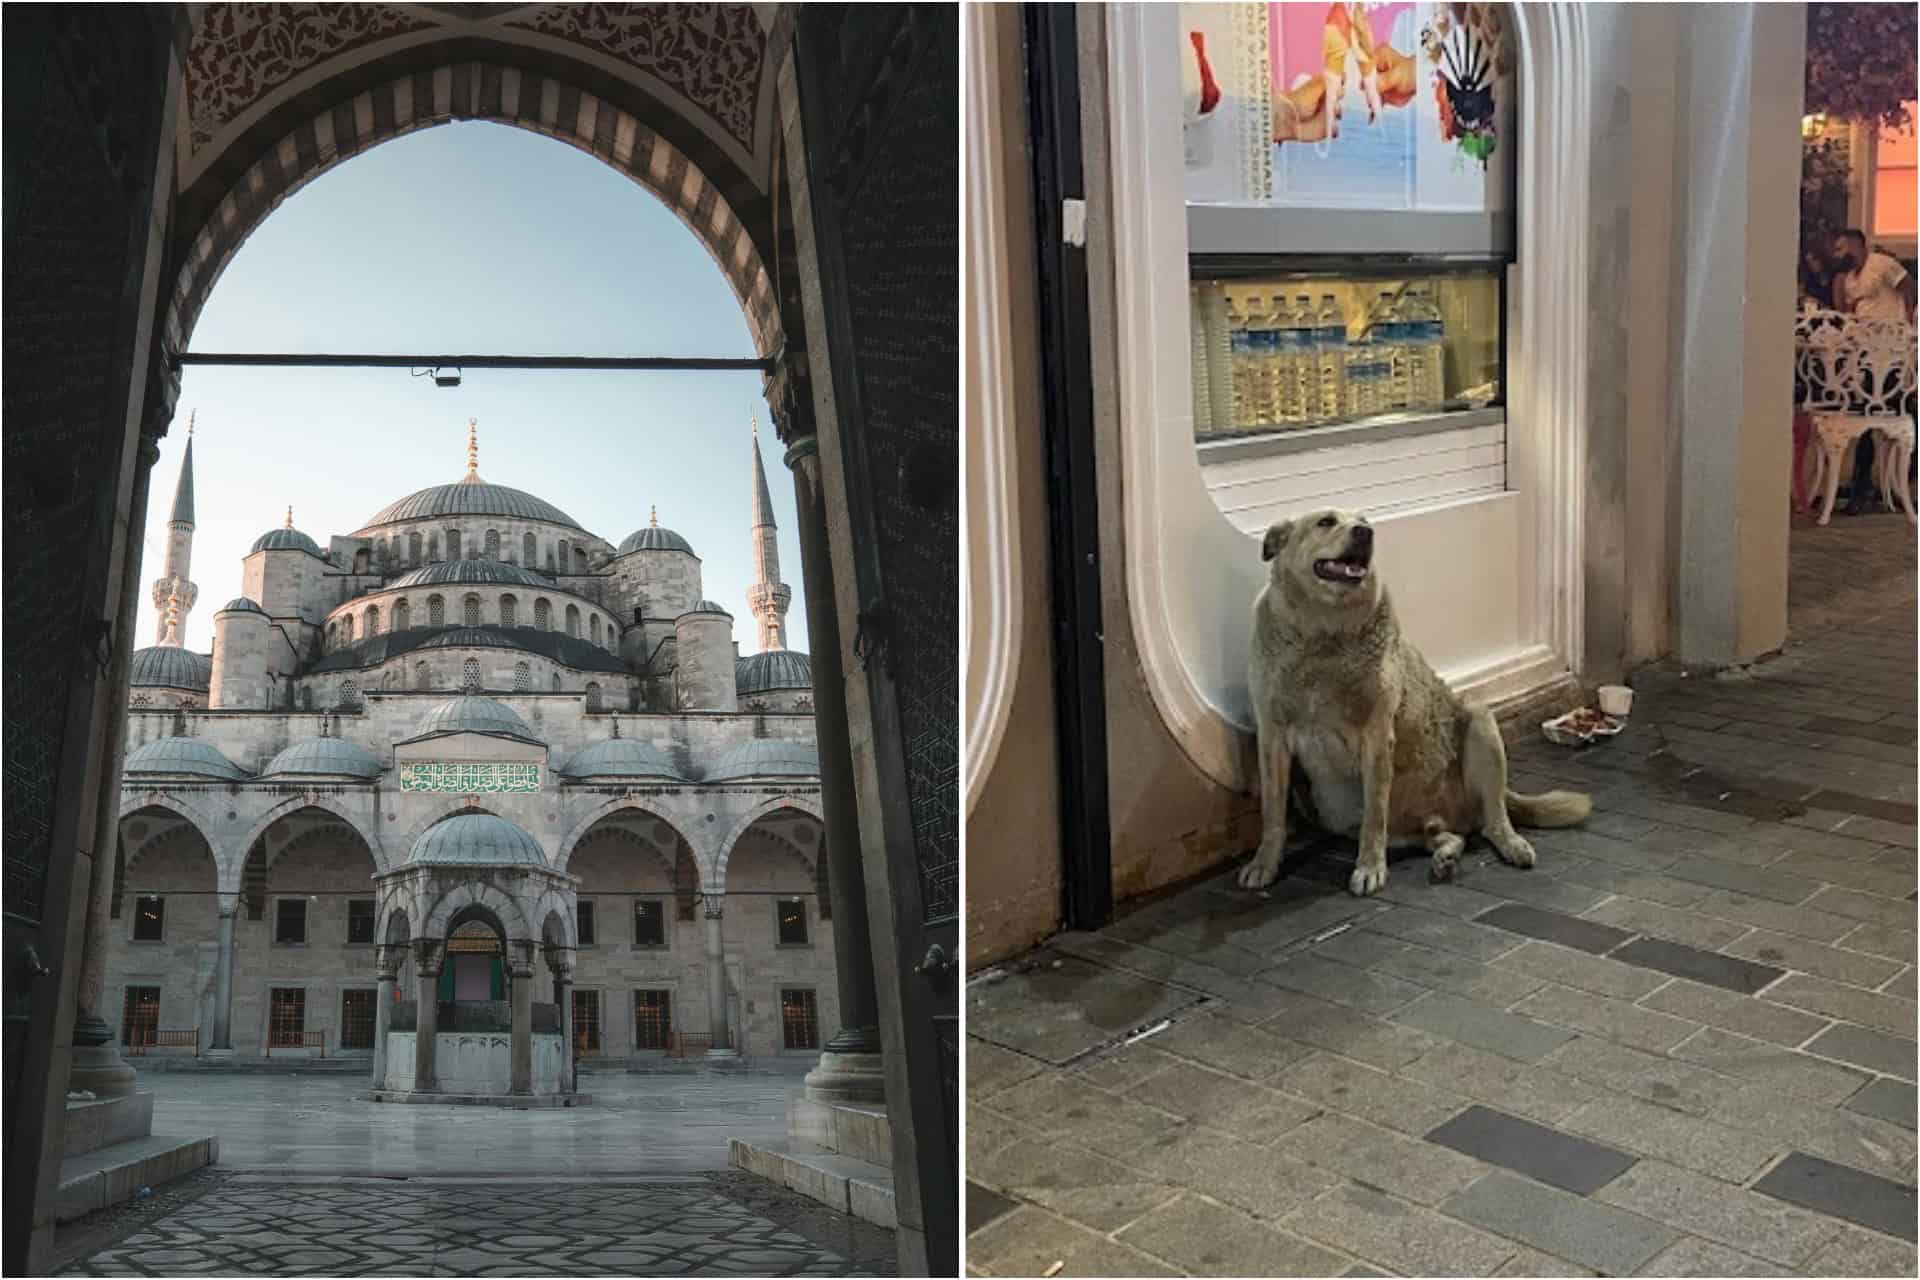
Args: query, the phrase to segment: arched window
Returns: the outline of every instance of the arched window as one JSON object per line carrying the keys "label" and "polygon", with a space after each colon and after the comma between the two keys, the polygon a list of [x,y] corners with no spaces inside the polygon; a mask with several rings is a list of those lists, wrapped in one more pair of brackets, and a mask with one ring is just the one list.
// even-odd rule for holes
{"label": "arched window", "polygon": [[569,572],[571,563],[570,544],[568,539],[563,538],[558,541],[559,552],[558,554],[559,570],[562,574]]}
{"label": "arched window", "polygon": [[381,631],[381,613],[378,605],[369,607],[366,613],[365,633],[368,637],[379,635]]}
{"label": "arched window", "polygon": [[484,544],[485,556],[489,559],[498,560],[500,556],[501,544],[498,530],[490,529],[485,533]]}
{"label": "arched window", "polygon": [[627,691],[628,711],[637,713],[641,708],[641,687],[636,683],[629,683]]}
{"label": "arched window", "polygon": [[408,629],[410,625],[410,606],[408,601],[403,598],[395,603],[393,610],[393,626],[396,631]]}
{"label": "arched window", "polygon": [[425,661],[417,662],[414,669],[414,687],[418,690],[427,690],[432,688],[432,681],[430,669]]}
{"label": "arched window", "polygon": [[338,629],[337,622],[329,622],[326,628],[325,637],[325,647],[330,651],[336,648],[338,644]]}
{"label": "arched window", "polygon": [[574,572],[582,574],[589,572],[589,559],[585,549],[576,547],[574,551]]}
{"label": "arched window", "polygon": [[357,574],[365,574],[369,572],[371,556],[368,548],[364,547],[355,550],[353,557],[353,572]]}
{"label": "arched window", "polygon": [[300,691],[300,706],[303,711],[311,711],[313,707],[313,692],[311,687],[303,687]]}
{"label": "arched window", "polygon": [[589,639],[597,647],[600,643],[600,622],[597,614],[589,617]]}
{"label": "arched window", "polygon": [[602,709],[601,696],[601,686],[596,682],[589,682],[586,687],[585,694],[585,707],[588,712],[598,712]]}
{"label": "arched window", "polygon": [[551,630],[551,608],[548,600],[542,598],[536,600],[534,608],[534,625],[537,630],[544,631]]}
{"label": "arched window", "polygon": [[462,674],[462,691],[470,694],[480,692],[481,688],[480,664],[477,659],[469,658],[463,663]]}
{"label": "arched window", "polygon": [[517,626],[517,598],[511,594],[506,594],[501,597],[499,602],[500,624],[504,626]]}
{"label": "arched window", "polygon": [[360,709],[362,704],[360,693],[355,682],[347,679],[340,687],[336,707],[341,710],[356,711]]}
{"label": "arched window", "polygon": [[561,678],[557,671],[552,676],[551,684],[553,692],[560,692],[562,687]]}
{"label": "arched window", "polygon": [[464,608],[463,613],[464,625],[470,627],[477,627],[481,625],[481,600],[478,594],[469,593],[464,600]]}
{"label": "arched window", "polygon": [[530,665],[525,660],[516,664],[515,671],[514,690],[517,694],[531,692],[532,680]]}
{"label": "arched window", "polygon": [[452,561],[461,559],[461,548],[462,542],[460,529],[455,528],[446,531],[447,558]]}
{"label": "arched window", "polygon": [[529,532],[524,535],[523,544],[523,562],[530,568],[537,566],[537,541],[535,533]]}
{"label": "arched window", "polygon": [[445,625],[445,611],[444,598],[436,594],[429,597],[428,605],[429,615],[429,625],[437,628]]}
{"label": "arched window", "polygon": [[568,604],[565,615],[565,631],[568,636],[577,638],[579,634],[580,613],[576,605]]}
{"label": "arched window", "polygon": [[430,562],[439,562],[441,558],[438,534],[431,534],[428,539],[428,558]]}
{"label": "arched window", "polygon": [[355,640],[355,618],[349,613],[342,618],[342,635],[345,643],[350,644]]}
{"label": "arched window", "polygon": [[418,531],[408,534],[408,563],[416,566],[420,564],[422,557],[422,536]]}

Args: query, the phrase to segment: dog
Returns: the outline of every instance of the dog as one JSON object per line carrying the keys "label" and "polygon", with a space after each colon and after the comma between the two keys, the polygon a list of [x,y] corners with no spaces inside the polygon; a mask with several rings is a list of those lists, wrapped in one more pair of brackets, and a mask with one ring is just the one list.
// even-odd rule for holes
{"label": "dog", "polygon": [[1504,745],[1490,711],[1464,702],[1447,687],[1399,630],[1389,594],[1372,569],[1374,531],[1363,515],[1329,509],[1274,524],[1265,533],[1261,553],[1270,577],[1255,603],[1249,677],[1256,724],[1263,831],[1259,851],[1238,877],[1243,888],[1260,889],[1276,879],[1284,852],[1290,789],[1307,817],[1327,831],[1357,838],[1360,853],[1348,887],[1358,897],[1376,893],[1388,880],[1387,848],[1424,845],[1431,855],[1431,879],[1451,880],[1468,833],[1482,832],[1504,862],[1524,869],[1535,865],[1536,851],[1514,826],[1560,827],[1578,824],[1592,811],[1590,796],[1563,790],[1528,796],[1508,790]]}

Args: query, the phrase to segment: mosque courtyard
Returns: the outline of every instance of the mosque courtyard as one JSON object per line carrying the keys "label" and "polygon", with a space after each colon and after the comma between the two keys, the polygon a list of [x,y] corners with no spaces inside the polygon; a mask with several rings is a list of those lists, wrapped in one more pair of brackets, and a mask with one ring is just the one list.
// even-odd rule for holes
{"label": "mosque courtyard", "polygon": [[361,1100],[367,1085],[361,1075],[245,1075],[186,1072],[143,1072],[140,1085],[155,1094],[155,1132],[218,1133],[219,1164],[120,1208],[67,1224],[59,1234],[59,1274],[92,1275],[885,1274],[893,1265],[893,1234],[728,1168],[728,1139],[776,1141],[786,1137],[786,1104],[798,1074],[756,1071],[673,1074],[582,1073],[591,1106],[553,1109],[375,1104]]}

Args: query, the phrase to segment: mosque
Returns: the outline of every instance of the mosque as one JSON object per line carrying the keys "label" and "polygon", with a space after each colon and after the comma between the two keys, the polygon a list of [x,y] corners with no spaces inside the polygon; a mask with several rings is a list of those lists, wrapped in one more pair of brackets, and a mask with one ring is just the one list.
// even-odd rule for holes
{"label": "mosque", "polygon": [[122,1051],[134,1057],[363,1057],[377,1099],[573,1101],[577,1062],[818,1054],[838,1015],[809,659],[784,644],[791,590],[781,581],[775,524],[755,432],[750,523],[757,579],[747,594],[757,651],[740,655],[731,611],[703,594],[700,556],[654,514],[616,545],[583,528],[556,504],[479,476],[476,428],[470,422],[466,475],[404,496],[324,544],[287,522],[260,535],[241,565],[240,592],[215,611],[212,653],[192,653],[181,640],[198,592],[190,578],[195,498],[190,434],[171,510],[155,644],[133,654],[118,849],[110,911],[104,1008],[119,1011]]}

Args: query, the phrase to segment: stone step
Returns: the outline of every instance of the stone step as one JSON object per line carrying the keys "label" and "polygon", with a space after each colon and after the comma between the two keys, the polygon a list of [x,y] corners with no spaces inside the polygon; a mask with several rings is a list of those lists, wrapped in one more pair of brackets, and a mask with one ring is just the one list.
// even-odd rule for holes
{"label": "stone step", "polygon": [[372,1060],[370,1053],[356,1053],[342,1056],[314,1057],[253,1057],[231,1056],[218,1057],[179,1055],[151,1055],[130,1059],[129,1063],[139,1074],[189,1072],[224,1074],[371,1074]]}
{"label": "stone step", "polygon": [[148,1136],[151,1131],[153,1096],[150,1091],[137,1091],[131,1094],[68,1102],[66,1107],[63,1155],[68,1158],[85,1155],[101,1148]]}
{"label": "stone step", "polygon": [[788,1134],[793,1140],[810,1143],[828,1152],[849,1156],[886,1168],[891,1167],[892,1151],[890,1123],[884,1105],[865,1105],[825,1102],[808,1097],[803,1091],[795,1091],[788,1099]]}
{"label": "stone step", "polygon": [[889,1168],[845,1155],[822,1150],[809,1143],[789,1139],[754,1143],[735,1138],[729,1144],[729,1165],[800,1193],[832,1208],[889,1230],[896,1227],[893,1175]]}
{"label": "stone step", "polygon": [[217,1163],[219,1144],[217,1136],[190,1137],[155,1135],[109,1145],[62,1161],[56,1208],[56,1221],[63,1222],[133,1199],[141,1187],[156,1187],[200,1168]]}

